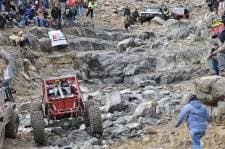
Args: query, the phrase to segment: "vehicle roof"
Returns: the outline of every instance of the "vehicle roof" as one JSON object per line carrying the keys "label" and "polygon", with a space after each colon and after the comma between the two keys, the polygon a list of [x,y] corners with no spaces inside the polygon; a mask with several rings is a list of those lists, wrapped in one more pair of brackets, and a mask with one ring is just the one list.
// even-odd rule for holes
{"label": "vehicle roof", "polygon": [[73,75],[69,76],[64,76],[54,77],[50,77],[42,80],[44,81],[53,80],[64,79],[73,77],[77,77]]}

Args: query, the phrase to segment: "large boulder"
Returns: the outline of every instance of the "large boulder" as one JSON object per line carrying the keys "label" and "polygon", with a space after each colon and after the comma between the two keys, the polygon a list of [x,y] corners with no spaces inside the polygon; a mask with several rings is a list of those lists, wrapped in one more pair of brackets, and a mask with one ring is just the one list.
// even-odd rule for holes
{"label": "large boulder", "polygon": [[108,97],[105,98],[105,105],[106,106],[102,107],[102,111],[106,112],[110,112],[113,113],[115,111],[122,111],[128,106],[124,105],[124,103],[122,101],[120,92],[114,92],[110,94],[109,93]]}
{"label": "large boulder", "polygon": [[88,74],[89,78],[99,78],[103,79],[110,78],[114,78],[118,77],[119,80],[124,79],[124,76],[130,76],[139,74],[147,72],[154,72],[156,68],[156,58],[152,57],[150,57],[144,53],[139,55],[137,54],[118,53],[114,51],[93,51],[95,52],[89,51],[91,52],[83,53],[79,53],[76,55],[81,62],[82,65],[87,64]]}
{"label": "large boulder", "polygon": [[197,79],[196,79],[194,83],[196,92],[199,99],[204,103],[210,105],[217,105],[218,101],[223,100],[224,100],[225,96],[225,78],[218,76],[206,76],[208,77],[204,77]]}
{"label": "large boulder", "polygon": [[135,47],[135,42],[134,38],[130,38],[126,39],[118,43],[117,45],[120,51],[124,51],[129,47]]}
{"label": "large boulder", "polygon": [[139,117],[139,116],[143,117],[147,117],[150,118],[148,117],[155,118],[156,116],[156,103],[154,101],[148,100],[150,101],[145,101],[140,104],[135,110],[133,116],[135,117]]}
{"label": "large boulder", "polygon": [[41,51],[46,52],[51,52],[52,50],[51,40],[49,38],[45,37],[42,38],[39,39],[39,41],[38,39]]}

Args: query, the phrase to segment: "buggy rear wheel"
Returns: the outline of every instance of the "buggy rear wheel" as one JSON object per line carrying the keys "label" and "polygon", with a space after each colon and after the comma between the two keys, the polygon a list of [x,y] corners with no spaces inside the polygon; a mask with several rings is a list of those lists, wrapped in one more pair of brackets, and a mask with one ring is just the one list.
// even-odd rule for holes
{"label": "buggy rear wheel", "polygon": [[33,129],[33,131],[34,139],[36,143],[41,145],[45,143],[44,125],[44,121],[43,114],[41,111],[34,111],[32,112],[31,113],[31,125]]}
{"label": "buggy rear wheel", "polygon": [[103,131],[102,124],[101,115],[100,108],[96,106],[89,106],[88,112],[89,116],[90,132],[91,135],[95,135],[96,134],[102,135]]}
{"label": "buggy rear wheel", "polygon": [[89,118],[89,110],[88,110],[90,106],[94,106],[94,102],[89,100],[90,101],[85,101],[84,104],[84,116],[87,121]]}
{"label": "buggy rear wheel", "polygon": [[39,111],[41,111],[42,106],[41,108],[41,102],[37,101],[33,101],[33,103],[31,100],[30,107],[30,112]]}
{"label": "buggy rear wheel", "polygon": [[0,148],[3,148],[3,146],[5,135],[5,126],[3,122],[0,122]]}
{"label": "buggy rear wheel", "polygon": [[19,114],[18,116],[17,112],[13,111],[10,121],[6,124],[5,129],[5,137],[13,139],[15,139],[18,131],[19,123]]}

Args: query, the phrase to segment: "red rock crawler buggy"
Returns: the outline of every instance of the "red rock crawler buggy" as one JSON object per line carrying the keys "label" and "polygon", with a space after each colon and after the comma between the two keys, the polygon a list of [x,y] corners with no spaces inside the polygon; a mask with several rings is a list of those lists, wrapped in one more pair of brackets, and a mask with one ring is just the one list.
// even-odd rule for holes
{"label": "red rock crawler buggy", "polygon": [[41,144],[45,144],[45,139],[44,128],[47,127],[57,127],[55,126],[66,128],[77,126],[84,123],[89,126],[91,135],[97,134],[101,135],[103,131],[102,126],[101,115],[99,107],[98,107],[92,103],[88,102],[84,103],[82,100],[80,89],[78,83],[77,77],[61,77],[59,78],[53,78],[45,80],[42,80],[42,91],[43,93],[42,102],[32,102],[30,106],[31,119],[31,123],[33,130],[34,139],[36,143]]}

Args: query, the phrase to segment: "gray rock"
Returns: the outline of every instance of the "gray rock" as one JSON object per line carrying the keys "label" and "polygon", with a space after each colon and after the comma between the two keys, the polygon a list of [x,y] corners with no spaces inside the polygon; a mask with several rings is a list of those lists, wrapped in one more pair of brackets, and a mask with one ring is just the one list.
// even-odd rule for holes
{"label": "gray rock", "polygon": [[30,110],[30,102],[26,102],[21,104],[18,106],[18,109],[19,113],[25,112],[29,112]]}
{"label": "gray rock", "polygon": [[88,140],[91,145],[100,145],[101,142],[98,138],[94,137]]}
{"label": "gray rock", "polygon": [[187,38],[192,32],[192,28],[193,30],[192,26],[186,26],[184,27],[178,28],[174,30],[169,34],[168,33],[168,38],[169,40],[173,40],[174,39],[175,40]]}
{"label": "gray rock", "polygon": [[139,123],[130,123],[125,126],[127,127],[131,130],[136,129],[137,130],[141,128],[141,124]]}
{"label": "gray rock", "polygon": [[166,21],[161,18],[157,16],[155,16],[151,21],[151,22],[159,25],[163,25],[165,22]]}
{"label": "gray rock", "polygon": [[209,76],[207,77],[203,77],[195,80],[194,85],[195,85],[195,89],[197,94],[197,96],[203,103],[211,105],[216,105],[218,101],[223,100],[225,97],[225,85],[224,87],[225,79],[223,77],[217,76]]}
{"label": "gray rock", "polygon": [[115,111],[123,111],[124,109],[125,107],[126,109],[126,105],[123,105],[121,98],[121,96],[119,92],[115,92],[111,93],[108,97],[108,98],[105,99],[105,106],[103,107],[103,111],[105,112],[109,112],[113,113]]}
{"label": "gray rock", "polygon": [[87,133],[86,131],[82,130],[73,130],[67,137],[69,141],[70,142],[74,142],[72,143],[76,144],[80,142],[84,142],[90,138]]}
{"label": "gray rock", "polygon": [[154,32],[144,32],[142,33],[141,33],[137,36],[139,39],[146,40],[152,38],[156,37],[155,36]]}
{"label": "gray rock", "polygon": [[102,119],[103,122],[107,120],[111,120],[113,116],[111,113],[106,113],[101,115]]}
{"label": "gray rock", "polygon": [[156,86],[156,81],[154,80],[144,80],[146,81],[141,81],[138,85],[138,87],[144,87],[152,85],[150,86]]}
{"label": "gray rock", "polygon": [[156,91],[152,90],[147,90],[143,92],[143,97],[146,99],[154,99],[155,95],[156,95]]}
{"label": "gray rock", "polygon": [[136,109],[133,115],[135,117],[140,117],[138,116],[147,117],[152,117],[152,118],[156,117],[156,103],[153,101],[148,100],[150,101],[145,101],[140,104]]}
{"label": "gray rock", "polygon": [[51,129],[51,133],[53,133],[60,136],[65,134],[66,131],[60,127],[55,127]]}
{"label": "gray rock", "polygon": [[113,122],[108,120],[104,122],[103,123],[103,129],[105,129],[112,126],[113,124]]}
{"label": "gray rock", "polygon": [[119,135],[123,133],[128,133],[129,132],[129,128],[125,126],[121,125],[116,125],[118,126],[114,127],[112,131],[111,130],[112,136],[117,138],[121,136]]}
{"label": "gray rock", "polygon": [[111,42],[106,41],[102,40],[98,40],[94,38],[88,38],[78,37],[80,38],[69,39],[68,42],[69,46],[75,50],[87,51],[92,50],[106,50],[114,48],[114,44]]}
{"label": "gray rock", "polygon": [[132,121],[132,116],[124,116],[126,117],[121,117],[115,121],[115,124],[120,124],[125,125],[130,122]]}
{"label": "gray rock", "polygon": [[135,42],[133,38],[129,38],[127,39],[126,39],[118,43],[117,46],[118,47],[120,51],[124,51],[129,47],[135,47]]}
{"label": "gray rock", "polygon": [[51,52],[52,51],[51,40],[50,39],[46,37],[43,37],[38,40],[40,47],[40,49],[44,52]]}
{"label": "gray rock", "polygon": [[24,126],[25,128],[30,127],[31,127],[31,119],[30,114],[26,114],[24,115],[20,115],[20,125]]}

